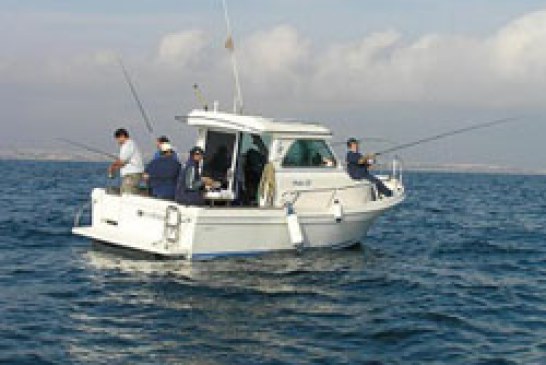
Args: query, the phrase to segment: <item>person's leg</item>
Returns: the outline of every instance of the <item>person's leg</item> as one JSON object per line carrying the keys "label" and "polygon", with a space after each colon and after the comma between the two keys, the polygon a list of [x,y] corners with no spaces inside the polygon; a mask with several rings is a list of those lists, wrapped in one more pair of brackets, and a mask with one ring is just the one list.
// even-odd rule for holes
{"label": "person's leg", "polygon": [[380,194],[387,197],[391,197],[393,193],[392,192],[383,182],[382,180],[371,174],[367,174],[366,179],[375,184],[379,193]]}
{"label": "person's leg", "polygon": [[138,194],[139,189],[138,188],[142,175],[143,174],[130,174],[123,177],[122,176],[122,181],[120,189],[121,194]]}
{"label": "person's leg", "polygon": [[383,195],[383,196],[390,197],[394,194],[393,193],[380,179],[376,178],[377,182],[377,186],[379,193]]}

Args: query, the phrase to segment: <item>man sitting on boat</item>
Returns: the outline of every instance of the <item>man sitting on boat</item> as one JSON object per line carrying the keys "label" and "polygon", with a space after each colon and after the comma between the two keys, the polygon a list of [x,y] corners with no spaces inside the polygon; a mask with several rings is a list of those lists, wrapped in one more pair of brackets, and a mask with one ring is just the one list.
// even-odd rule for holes
{"label": "man sitting on boat", "polygon": [[120,147],[119,158],[111,164],[107,171],[111,177],[119,169],[122,181],[120,191],[122,193],[138,194],[138,187],[144,171],[144,168],[140,151],[134,140],[130,139],[128,131],[125,129],[121,128],[115,131],[114,136]]}
{"label": "man sitting on boat", "polygon": [[362,155],[359,151],[358,141],[354,138],[350,138],[347,142],[348,151],[346,157],[347,167],[347,171],[351,178],[355,180],[362,180],[364,179],[369,181],[375,185],[380,195],[388,197],[392,197],[392,191],[388,188],[385,185],[381,180],[369,172],[369,170],[375,162],[375,159],[373,155]]}
{"label": "man sitting on boat", "polygon": [[150,187],[152,196],[161,199],[174,200],[178,176],[180,172],[181,167],[170,143],[164,142],[159,145],[161,155],[157,158],[155,158],[146,166],[144,178],[147,180]]}
{"label": "man sitting on boat", "polygon": [[213,180],[207,177],[202,177],[200,171],[200,164],[203,159],[204,152],[202,148],[198,146],[191,148],[189,158],[184,167],[180,172],[176,188],[175,201],[184,205],[204,205],[203,193],[206,187],[210,187],[214,184]]}

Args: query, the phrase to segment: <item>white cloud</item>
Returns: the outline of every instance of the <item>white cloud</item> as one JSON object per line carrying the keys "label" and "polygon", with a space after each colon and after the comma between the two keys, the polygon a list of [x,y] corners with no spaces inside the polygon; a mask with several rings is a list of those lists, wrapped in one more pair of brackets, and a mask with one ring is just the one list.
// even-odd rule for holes
{"label": "white cloud", "polygon": [[[242,76],[243,92],[248,95],[257,95],[269,109],[285,107],[287,99],[296,99],[309,105],[326,105],[331,109],[347,107],[364,108],[375,103],[389,103],[406,102],[430,105],[458,105],[496,107],[543,106],[543,91],[546,87],[546,10],[531,13],[514,20],[489,36],[426,34],[411,40],[401,32],[394,30],[380,31],[344,42],[324,43],[301,34],[295,27],[285,24],[259,31],[236,40],[236,47]],[[212,45],[213,35],[197,28],[164,34],[148,52],[139,50],[140,57],[124,55],[124,60],[143,89],[152,90],[158,99],[174,90],[187,89],[186,99],[192,99],[190,82],[206,82],[205,88],[210,96],[223,95],[231,92],[232,86],[228,52],[223,49],[221,43]],[[0,82],[7,80],[12,84],[37,85],[68,85],[72,88],[90,89],[113,84],[123,78],[112,80],[112,75],[120,74],[115,61],[116,54],[112,50],[88,49],[69,56],[54,56],[47,54],[40,57],[15,59],[5,55],[0,56]]]}
{"label": "white cloud", "polygon": [[261,31],[253,35],[243,43],[242,53],[244,54],[244,60],[247,67],[252,68],[254,74],[261,74],[266,75],[271,74],[274,78],[277,74],[292,72],[300,66],[302,61],[306,60],[309,56],[309,41],[303,39],[294,27],[287,25],[280,25],[268,31]]}
{"label": "white cloud", "polygon": [[523,79],[534,78],[538,76],[544,79],[546,76],[546,10],[542,10],[524,16],[514,21],[499,31],[493,42],[497,60],[498,69],[503,77],[510,79]]}
{"label": "white cloud", "polygon": [[99,66],[108,66],[116,64],[119,56],[116,52],[109,50],[103,50],[95,52],[92,56],[92,62]]}
{"label": "white cloud", "polygon": [[178,67],[185,67],[197,59],[200,53],[206,45],[206,37],[204,32],[200,30],[189,30],[168,34],[163,37],[160,42],[158,52],[158,60],[160,63],[164,63],[172,65],[178,65]]}
{"label": "white cloud", "polygon": [[348,43],[331,45],[326,51],[317,53],[311,57],[315,60],[310,92],[320,99],[336,99],[351,103],[397,102],[436,103],[444,105],[491,106],[542,106],[542,94],[538,89],[546,87],[546,11],[540,11],[522,17],[507,25],[491,36],[484,37],[432,34],[425,35],[414,41],[405,40],[402,35],[394,31],[378,32]]}

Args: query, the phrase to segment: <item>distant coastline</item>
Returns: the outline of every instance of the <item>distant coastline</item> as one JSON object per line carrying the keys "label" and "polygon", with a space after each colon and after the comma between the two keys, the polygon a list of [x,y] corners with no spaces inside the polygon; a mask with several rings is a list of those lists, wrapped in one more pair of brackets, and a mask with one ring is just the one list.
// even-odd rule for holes
{"label": "distant coastline", "polygon": [[0,160],[16,160],[39,161],[64,161],[87,162],[105,162],[109,160],[104,157],[97,154],[85,153],[78,153],[70,151],[68,152],[64,151],[40,150],[27,149],[21,150],[14,149],[12,150],[0,150]]}
{"label": "distant coastline", "polygon": [[533,169],[519,168],[508,166],[504,166],[481,164],[465,164],[461,163],[457,164],[436,164],[414,163],[408,163],[405,167],[405,171],[426,172],[464,173],[500,174],[529,175],[546,175],[546,169]]}
{"label": "distant coastline", "polygon": [[[502,174],[539,175],[546,175],[546,169],[533,169],[517,168],[509,166],[504,166],[481,164],[456,163],[446,164],[437,164],[412,162],[410,163],[405,163],[405,171],[426,172],[463,173],[479,173]],[[46,150],[0,151],[0,160],[25,161],[76,162],[108,162],[110,160],[99,155],[88,153],[63,152]]]}

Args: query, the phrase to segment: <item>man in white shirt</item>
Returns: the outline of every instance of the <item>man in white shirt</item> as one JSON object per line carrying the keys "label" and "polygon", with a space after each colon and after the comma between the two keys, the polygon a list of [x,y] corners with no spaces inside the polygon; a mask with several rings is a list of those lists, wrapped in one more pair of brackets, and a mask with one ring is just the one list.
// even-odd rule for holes
{"label": "man in white shirt", "polygon": [[129,136],[127,130],[121,128],[115,131],[114,136],[120,147],[119,158],[111,164],[108,171],[111,176],[115,171],[119,170],[122,181],[121,183],[120,192],[123,193],[138,194],[138,186],[143,176],[144,168],[140,151],[135,143]]}

